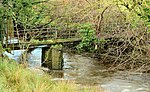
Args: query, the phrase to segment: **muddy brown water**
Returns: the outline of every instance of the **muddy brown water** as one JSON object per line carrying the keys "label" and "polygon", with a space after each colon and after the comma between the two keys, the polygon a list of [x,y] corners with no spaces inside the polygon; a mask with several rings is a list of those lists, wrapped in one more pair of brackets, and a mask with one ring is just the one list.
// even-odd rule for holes
{"label": "muddy brown water", "polygon": [[[63,54],[64,58],[64,66],[62,71],[50,71],[50,75],[51,73],[53,77],[53,80],[72,80],[81,85],[96,86],[101,87],[108,92],[150,92],[150,74],[146,74],[130,72],[121,71],[111,72],[106,71],[108,70],[107,67],[98,64],[99,61],[96,60],[92,58],[80,55],[74,54],[65,53]],[[29,54],[29,58],[30,66],[33,67],[40,67],[41,65],[41,48],[38,48],[34,50]],[[15,59],[15,60],[19,60],[19,57],[23,51],[24,50],[16,50],[11,52],[12,54],[5,52],[9,57]]]}

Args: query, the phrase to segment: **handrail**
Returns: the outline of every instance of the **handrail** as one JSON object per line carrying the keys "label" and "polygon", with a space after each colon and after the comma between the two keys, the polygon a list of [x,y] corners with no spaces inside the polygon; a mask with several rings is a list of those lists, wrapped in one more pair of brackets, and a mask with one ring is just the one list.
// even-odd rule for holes
{"label": "handrail", "polygon": [[[50,28],[42,28],[38,29],[26,30],[19,30],[18,34],[19,33],[20,40],[21,39],[24,37],[28,38],[26,39],[32,39],[30,38],[37,39],[51,39],[49,38],[54,39],[58,39],[63,38],[61,39],[70,38],[77,38],[78,34],[77,36],[78,32],[76,30],[74,31],[66,31],[58,30]],[[18,36],[17,31],[14,31],[14,37],[17,37]]]}

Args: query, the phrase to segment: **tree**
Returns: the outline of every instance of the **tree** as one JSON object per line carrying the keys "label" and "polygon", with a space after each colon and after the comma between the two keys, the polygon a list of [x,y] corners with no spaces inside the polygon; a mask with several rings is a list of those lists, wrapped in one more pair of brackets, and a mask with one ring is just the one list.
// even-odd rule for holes
{"label": "tree", "polygon": [[40,4],[44,2],[45,2],[47,1],[35,0],[3,0],[2,5],[3,5],[2,8],[3,6],[3,11],[6,11],[3,14],[4,18],[3,16],[3,19],[7,19],[12,18],[14,23],[15,28],[16,27],[19,27],[23,29],[31,29],[37,27],[37,25],[39,25],[44,17],[44,8],[43,4],[42,7]]}
{"label": "tree", "polygon": [[149,28],[150,26],[150,1],[148,0],[117,0],[117,5],[118,3],[119,8],[122,8],[120,9],[124,11],[125,10],[126,10],[130,13],[134,13],[135,14],[145,21],[146,24]]}

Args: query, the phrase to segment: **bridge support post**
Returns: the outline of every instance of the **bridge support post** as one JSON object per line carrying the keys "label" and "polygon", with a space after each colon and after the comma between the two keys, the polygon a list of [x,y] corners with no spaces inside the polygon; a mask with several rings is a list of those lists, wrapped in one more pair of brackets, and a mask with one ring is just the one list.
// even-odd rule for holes
{"label": "bridge support post", "polygon": [[49,68],[53,70],[62,70],[63,66],[63,58],[62,45],[57,45],[59,44],[55,45],[54,45],[47,49],[45,48],[42,49],[42,58],[43,64],[42,65]]}
{"label": "bridge support post", "polygon": [[52,53],[50,53],[51,51],[51,49],[49,48],[42,48],[42,66],[47,67],[51,69],[51,62],[50,58],[51,60],[51,55],[48,55]]}

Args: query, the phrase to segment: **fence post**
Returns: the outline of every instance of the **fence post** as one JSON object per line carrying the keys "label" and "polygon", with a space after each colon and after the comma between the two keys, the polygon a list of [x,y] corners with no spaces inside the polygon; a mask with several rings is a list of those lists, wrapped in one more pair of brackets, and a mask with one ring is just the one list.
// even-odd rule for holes
{"label": "fence post", "polygon": [[55,39],[57,39],[58,33],[57,29],[56,31],[55,29]]}
{"label": "fence post", "polygon": [[8,42],[8,33],[7,24],[7,20],[5,19],[3,23],[4,23],[4,32],[5,36],[3,36],[7,39],[4,39],[4,42],[7,48]]}
{"label": "fence post", "polygon": [[69,39],[70,37],[71,39],[71,34],[70,33],[71,33],[69,29]]}

